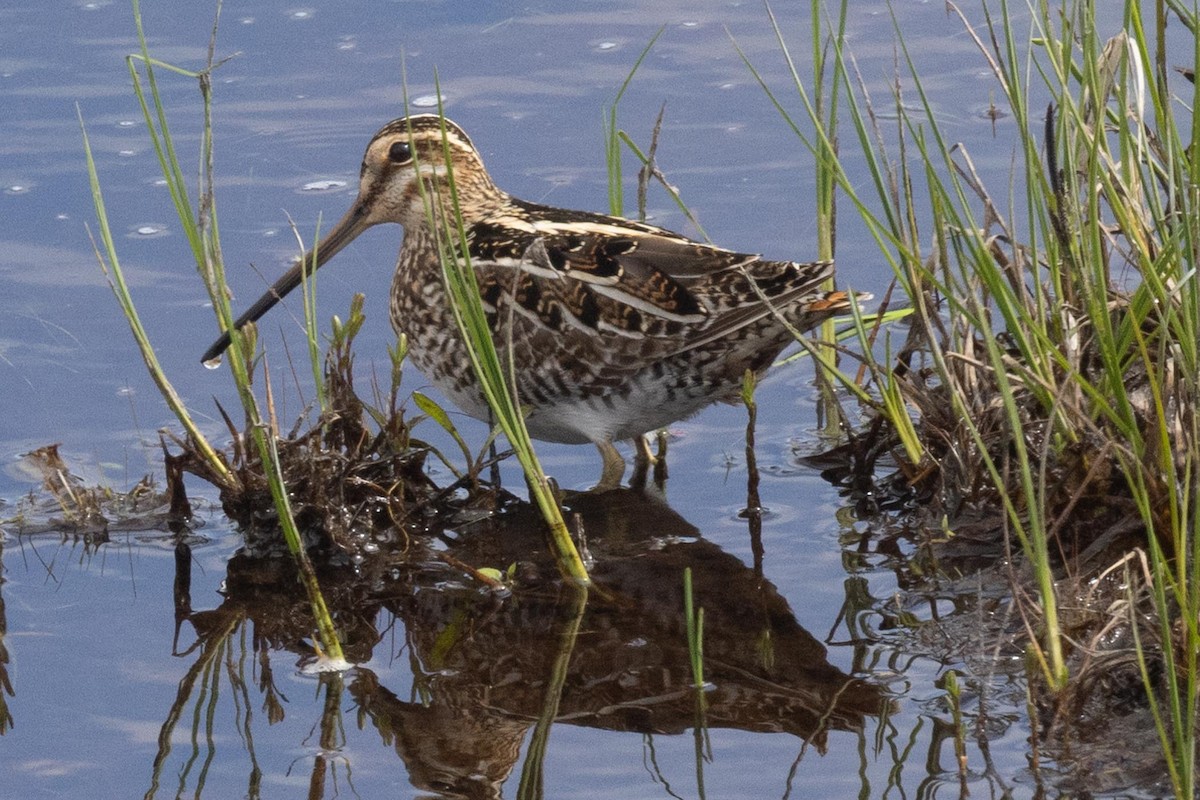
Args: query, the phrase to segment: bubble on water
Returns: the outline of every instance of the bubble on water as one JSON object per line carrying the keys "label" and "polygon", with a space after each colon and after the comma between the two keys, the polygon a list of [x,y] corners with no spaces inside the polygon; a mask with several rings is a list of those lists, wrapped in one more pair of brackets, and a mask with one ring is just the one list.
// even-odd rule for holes
{"label": "bubble on water", "polygon": [[593,45],[593,48],[597,51],[602,52],[606,52],[618,49],[620,45],[616,42],[612,41],[601,41]]}
{"label": "bubble on water", "polygon": [[700,26],[700,22],[693,20],[689,20],[681,23],[682,27],[687,28],[696,28]]}
{"label": "bubble on water", "polygon": [[238,20],[240,24],[247,25],[253,25],[256,21],[255,17],[251,16],[244,16]]}
{"label": "bubble on water", "polygon": [[315,15],[315,9],[309,8],[298,8],[287,11],[289,19],[298,20],[307,20],[313,18]]}
{"label": "bubble on water", "polygon": [[136,121],[132,120],[120,120],[116,123],[117,127],[124,128],[130,128],[136,125]]}
{"label": "bubble on water", "polygon": [[[415,98],[411,101],[411,105],[418,108],[433,108],[438,106],[438,99],[437,95],[422,95]],[[446,101],[446,98],[443,94],[442,99],[443,105]]]}
{"label": "bubble on water", "polygon": [[137,151],[132,149],[122,149],[124,150],[119,150],[117,154],[122,157],[132,157],[137,155]]}
{"label": "bubble on water", "polygon": [[155,223],[147,223],[135,226],[131,230],[131,235],[136,237],[145,238],[153,238],[162,236],[167,233],[167,226]]}
{"label": "bubble on water", "polygon": [[60,213],[55,215],[55,219],[59,221],[65,221],[70,219],[70,216],[66,213]]}
{"label": "bubble on water", "polygon": [[18,195],[27,193],[31,187],[27,184],[14,184],[4,188],[4,193],[10,195]]}
{"label": "bubble on water", "polygon": [[349,51],[357,48],[357,43],[355,37],[351,36],[343,36],[338,40],[337,49],[340,51]]}
{"label": "bubble on water", "polygon": [[119,388],[116,393],[118,397],[131,397],[136,395],[136,391],[133,387],[125,386]]}
{"label": "bubble on water", "polygon": [[380,552],[380,546],[373,542],[368,542],[361,545],[362,552],[369,554],[374,554]]}
{"label": "bubble on water", "polygon": [[327,192],[343,188],[347,186],[347,181],[335,179],[326,179],[322,180],[312,181],[304,184],[300,187],[300,191],[305,192]]}
{"label": "bubble on water", "polygon": [[80,2],[76,3],[76,7],[85,11],[95,11],[100,10],[112,4],[112,0],[87,0],[84,2]]}
{"label": "bubble on water", "polygon": [[204,367],[210,370],[218,369],[222,363],[223,358],[219,355],[203,362],[202,363]]}

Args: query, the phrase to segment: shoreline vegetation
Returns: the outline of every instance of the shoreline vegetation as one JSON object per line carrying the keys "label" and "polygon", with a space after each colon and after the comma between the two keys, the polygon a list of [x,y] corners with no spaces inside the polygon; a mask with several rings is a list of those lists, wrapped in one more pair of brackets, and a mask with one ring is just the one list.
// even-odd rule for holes
{"label": "shoreline vegetation", "polygon": [[[836,258],[834,221],[853,215],[866,227],[895,274],[878,311],[854,304],[851,317],[800,343],[817,365],[828,428],[849,430],[848,439],[815,459],[879,530],[901,528],[915,550],[905,567],[915,595],[986,572],[1009,581],[1009,595],[991,606],[993,647],[1023,654],[1034,740],[1051,746],[1080,735],[1073,722],[1105,692],[1140,690],[1140,706],[1152,717],[1166,778],[1177,797],[1196,796],[1196,710],[1200,697],[1200,425],[1195,417],[1200,388],[1200,159],[1194,159],[1189,131],[1200,129],[1200,92],[1190,80],[1200,61],[1194,11],[1175,0],[1125,4],[1120,32],[1101,35],[1090,2],[1017,5],[999,0],[968,11],[949,3],[996,81],[995,113],[1011,118],[1016,139],[1011,180],[1001,191],[986,185],[971,161],[972,142],[953,142],[940,124],[896,23],[897,68],[890,97],[870,96],[846,40],[847,4],[812,0],[809,76],[768,5],[766,14],[793,83],[774,87],[733,41],[789,135],[813,152],[822,258]],[[461,461],[413,438],[402,400],[405,342],[390,352],[390,384],[365,401],[354,389],[354,338],[362,324],[361,297],[321,345],[311,281],[304,286],[310,363],[318,394],[312,423],[285,434],[275,414],[267,364],[250,327],[234,334],[228,360],[243,408],[220,410],[233,444],[224,450],[207,441],[158,363],[123,279],[90,149],[88,163],[98,220],[96,250],[155,381],[186,432],[164,438],[172,521],[183,524],[189,512],[179,475],[189,471],[219,488],[225,511],[251,538],[282,536],[313,610],[317,649],[329,670],[348,666],[312,561],[337,551],[365,555],[379,530],[391,531],[386,547],[406,549],[409,520],[514,501],[483,474],[496,463],[493,442],[467,443],[434,400],[414,394],[414,405],[461,446]],[[141,52],[129,57],[130,74],[189,245],[223,328],[232,329],[213,189],[211,72],[218,67],[215,23],[206,68],[190,72],[153,59],[133,0]],[[538,467],[506,369],[487,336],[470,270],[451,255],[443,266],[464,335],[483,332],[473,348],[506,442],[518,453],[534,500],[551,529],[565,586],[575,586],[574,632],[587,602],[587,546],[579,526],[569,529],[555,485]],[[198,81],[204,120],[199,187],[192,193],[175,151],[157,86],[156,70]],[[610,196],[620,212],[623,151],[642,166],[641,198],[652,178],[667,184],[653,159],[661,122],[644,152],[618,125],[617,105],[658,34],[640,54],[605,119]],[[53,491],[69,524],[73,503],[81,524],[103,514],[108,498],[61,479]],[[1186,31],[1194,61],[1178,75],[1167,51],[1168,23]],[[515,569],[460,565],[495,591],[513,591]],[[950,670],[943,684],[958,719],[973,677]],[[449,486],[436,486],[424,470],[426,458],[438,458],[454,474]],[[702,624],[690,644],[697,693],[703,690]],[[42,453],[48,488],[68,473],[55,452]],[[866,163],[867,179],[848,175],[843,166],[849,152]],[[461,225],[442,250],[461,252]],[[575,634],[560,643],[564,671]],[[698,729],[703,727],[703,694],[697,694]],[[744,400],[753,415],[753,385],[748,382]],[[558,701],[547,694],[545,722]]]}
{"label": "shoreline vegetation", "polygon": [[[794,86],[816,134],[806,138],[766,81],[759,81],[787,122],[831,169],[842,194],[877,240],[896,277],[891,296],[913,309],[898,347],[858,320],[857,375],[841,375],[841,383],[871,386],[864,423],[845,448],[845,473],[887,487],[876,496],[911,499],[921,508],[914,521],[931,549],[952,566],[955,552],[981,548],[1010,579],[1015,635],[1027,658],[1033,703],[1043,717],[1042,737],[1076,736],[1071,720],[1106,686],[1142,683],[1176,797],[1194,797],[1200,594],[1195,571],[1200,535],[1200,435],[1195,412],[1200,389],[1200,293],[1196,275],[1200,227],[1200,166],[1184,133],[1196,129],[1197,89],[1173,74],[1166,49],[1168,19],[1186,29],[1196,56],[1196,16],[1178,3],[1124,4],[1123,31],[1101,38],[1092,3],[1066,1],[1014,9],[1009,3],[986,3],[978,23],[950,4],[999,86],[999,111],[1013,119],[1018,143],[1007,197],[984,184],[971,161],[971,144],[951,141],[941,127],[897,26],[898,73],[890,99],[868,98],[838,29],[830,35],[833,101],[841,94],[853,136],[832,136],[801,81]],[[872,194],[856,190],[837,157],[853,141],[868,161]],[[922,585],[958,577],[941,571],[935,555]]]}

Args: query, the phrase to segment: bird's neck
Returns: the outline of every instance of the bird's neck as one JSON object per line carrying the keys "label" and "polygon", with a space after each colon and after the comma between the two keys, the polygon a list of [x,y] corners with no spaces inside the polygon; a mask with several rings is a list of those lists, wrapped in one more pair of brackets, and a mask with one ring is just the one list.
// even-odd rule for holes
{"label": "bird's neck", "polygon": [[469,227],[475,222],[492,216],[512,203],[511,197],[497,187],[486,174],[480,175],[464,172],[455,173],[452,184],[448,176],[442,175],[436,180],[427,180],[425,196],[421,203],[427,228],[431,225],[439,230],[455,231],[460,217],[465,228]]}

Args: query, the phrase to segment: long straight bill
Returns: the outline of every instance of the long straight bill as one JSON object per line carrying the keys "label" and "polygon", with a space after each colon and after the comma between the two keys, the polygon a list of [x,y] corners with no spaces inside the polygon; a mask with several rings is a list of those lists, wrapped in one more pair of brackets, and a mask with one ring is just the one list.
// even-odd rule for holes
{"label": "long straight bill", "polygon": [[[305,277],[321,267],[362,232],[374,224],[368,217],[366,204],[357,200],[351,208],[313,250],[307,252],[262,295],[253,305],[236,320],[235,327],[240,329],[247,323],[257,321],[284,297],[302,283]],[[230,332],[226,331],[202,354],[201,361],[206,364],[220,357],[231,344]]]}

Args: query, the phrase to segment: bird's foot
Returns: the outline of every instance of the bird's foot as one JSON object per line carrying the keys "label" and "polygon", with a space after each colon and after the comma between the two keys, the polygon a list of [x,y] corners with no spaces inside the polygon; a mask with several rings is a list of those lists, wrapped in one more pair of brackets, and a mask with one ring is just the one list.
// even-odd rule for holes
{"label": "bird's foot", "polygon": [[631,488],[644,489],[650,472],[650,467],[653,466],[653,480],[655,488],[662,490],[668,476],[666,459],[667,451],[667,431],[659,430],[655,434],[657,452],[652,452],[648,441],[645,435],[636,436],[633,441],[635,449],[634,468],[630,483]]}
{"label": "bird's foot", "polygon": [[602,472],[599,482],[592,488],[592,492],[601,492],[619,488],[625,471],[625,461],[611,441],[596,443],[602,459]]}

